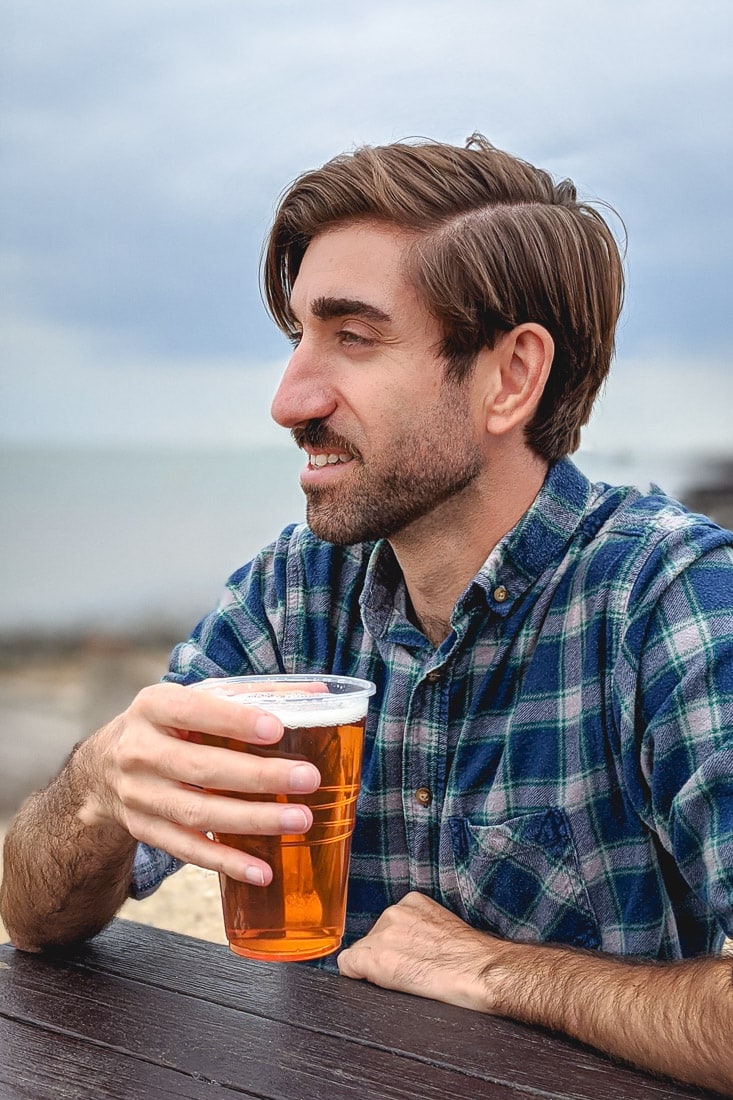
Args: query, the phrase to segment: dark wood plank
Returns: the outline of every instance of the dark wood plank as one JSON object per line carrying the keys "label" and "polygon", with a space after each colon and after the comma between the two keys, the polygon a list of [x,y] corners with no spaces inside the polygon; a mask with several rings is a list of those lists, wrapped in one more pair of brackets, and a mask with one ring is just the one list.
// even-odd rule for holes
{"label": "dark wood plank", "polygon": [[218,1083],[195,1078],[175,1070],[146,1062],[107,1048],[57,1033],[53,1034],[29,1024],[0,1017],[0,1096],[5,1100],[140,1100],[226,1100],[239,1100],[256,1094],[226,1089]]}
{"label": "dark wood plank", "polygon": [[[177,992],[80,965],[66,959],[45,959],[16,953],[0,972],[0,1015],[35,1027],[38,1044],[45,1035],[48,1048],[69,1038],[93,1044],[95,1049],[129,1056],[188,1075],[216,1081],[228,1089],[243,1088],[267,1100],[301,1100],[305,1097],[326,1097],[330,1100],[382,1100],[414,1100],[415,1095],[435,1100],[450,1096],[460,1100],[518,1100],[527,1094],[511,1084],[477,1080],[474,1076],[316,1030],[251,1013],[245,1009],[218,1005],[210,999]],[[9,1065],[8,1072],[23,1069],[27,1060],[21,1051],[19,1064]],[[307,1001],[297,1005],[296,1021],[308,1011]]]}
{"label": "dark wood plank", "polygon": [[622,1100],[708,1097],[709,1093],[662,1080],[622,1067],[581,1045],[542,1030],[343,979],[301,966],[256,963],[233,956],[226,948],[118,921],[76,956],[79,965],[203,998],[281,1023],[291,1022],[377,1050],[388,1051],[485,1081],[569,1100],[596,1100],[600,1095]]}

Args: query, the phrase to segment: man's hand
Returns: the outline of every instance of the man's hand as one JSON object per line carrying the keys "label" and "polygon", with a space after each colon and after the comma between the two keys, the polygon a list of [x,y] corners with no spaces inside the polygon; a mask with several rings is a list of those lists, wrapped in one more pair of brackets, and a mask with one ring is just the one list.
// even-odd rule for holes
{"label": "man's hand", "polygon": [[345,976],[365,979],[381,986],[519,1020],[557,1030],[633,1065],[733,1096],[733,960],[713,957],[663,964],[552,945],[509,942],[475,930],[430,899],[412,892],[382,914],[370,933],[337,957],[340,971]]}
{"label": "man's hand", "polygon": [[473,929],[449,911],[428,897],[412,892],[385,911],[365,937],[340,954],[337,961],[341,974],[353,978],[365,979],[381,986],[477,1010],[489,1011],[488,988],[485,976],[495,953],[501,953],[503,941]]}
{"label": "man's hand", "polygon": [[[247,747],[271,747],[281,739],[284,727],[276,717],[242,703],[241,699],[172,684],[160,684],[143,690],[124,714],[81,746],[80,753],[88,774],[89,795],[81,814],[90,824],[112,818],[134,838],[166,851],[176,858],[261,886],[270,883],[273,872],[264,861],[208,839],[206,832],[273,835],[307,832],[312,824],[312,811],[304,804],[277,802],[275,796],[313,793],[321,783],[318,768],[307,762],[263,757],[246,751]],[[200,741],[213,737],[226,739],[230,747],[217,747]]]}
{"label": "man's hand", "polygon": [[[30,951],[86,939],[97,933],[113,916],[127,897],[137,839],[165,850],[177,858],[262,886],[272,881],[272,869],[260,859],[209,839],[207,832],[272,835],[307,832],[313,822],[310,808],[298,802],[286,803],[283,796],[305,795],[319,788],[320,774],[310,762],[258,757],[246,747],[276,746],[284,731],[279,720],[261,710],[214,692],[165,683],[142,690],[125,713],[76,747],[60,775],[23,805],[6,837],[4,876],[0,889],[0,909],[14,945]],[[201,743],[210,737],[223,738],[230,748]]]}

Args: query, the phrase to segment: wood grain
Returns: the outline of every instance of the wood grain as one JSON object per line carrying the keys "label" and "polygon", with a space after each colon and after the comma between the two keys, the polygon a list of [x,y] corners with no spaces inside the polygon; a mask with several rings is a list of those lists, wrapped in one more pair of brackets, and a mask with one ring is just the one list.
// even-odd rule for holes
{"label": "wood grain", "polygon": [[211,1100],[257,1095],[239,1090],[231,1091],[217,1083],[195,1078],[179,1071],[122,1054],[97,1044],[90,1044],[68,1035],[57,1035],[19,1021],[0,1018],[0,1094],[4,1100],[132,1100]]}
{"label": "wood grain", "polygon": [[[516,1100],[532,1096],[572,1100],[643,1100],[710,1095],[623,1068],[581,1046],[540,1030],[354,982],[297,965],[254,963],[204,942],[124,922],[116,922],[90,945],[48,960],[0,948],[0,1014],[9,1037],[0,1077],[3,1097],[204,1096],[250,1095],[274,1100],[403,1098]],[[48,1090],[52,1076],[68,1091]],[[27,1091],[6,1092],[12,1080]],[[103,1076],[104,1090],[95,1082],[94,1072]]]}

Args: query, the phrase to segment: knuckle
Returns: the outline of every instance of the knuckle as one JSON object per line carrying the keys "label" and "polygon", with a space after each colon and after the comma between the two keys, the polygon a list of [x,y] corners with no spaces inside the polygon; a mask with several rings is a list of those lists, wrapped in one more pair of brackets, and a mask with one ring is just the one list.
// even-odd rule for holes
{"label": "knuckle", "polygon": [[253,763],[251,768],[250,779],[250,784],[252,793],[266,793],[271,792],[277,789],[278,784],[273,782],[273,770],[270,762],[256,757],[250,757]]}
{"label": "knuckle", "polygon": [[130,708],[147,718],[151,713],[158,715],[165,714],[165,721],[161,724],[173,727],[187,729],[196,706],[196,693],[179,684],[167,683],[159,683],[146,686],[139,691]]}
{"label": "knuckle", "polygon": [[139,737],[134,726],[127,724],[119,733],[116,744],[116,762],[119,769],[123,774],[129,774],[138,771],[143,764],[145,757],[145,740]]}
{"label": "knuckle", "polygon": [[185,775],[186,781],[194,786],[204,788],[213,786],[211,772],[206,751],[202,752],[188,746],[186,742],[173,741],[166,756],[165,766],[168,770],[168,774],[177,774]]}
{"label": "knuckle", "polygon": [[203,797],[187,792],[185,798],[170,800],[167,805],[163,805],[163,815],[179,824],[185,828],[203,831],[207,826],[206,818],[205,801]]}
{"label": "knuckle", "polygon": [[180,806],[176,815],[177,822],[187,829],[194,829],[203,831],[205,824],[199,805],[187,802]]}
{"label": "knuckle", "polygon": [[[257,758],[243,752],[204,747],[187,742],[174,740],[168,750],[166,764],[172,774],[185,777],[185,781],[195,787],[216,791],[249,792],[259,790],[257,775],[260,770]],[[227,761],[223,763],[222,751],[227,753]]]}
{"label": "knuckle", "polygon": [[132,703],[132,707],[140,709],[145,709],[148,705],[157,695],[160,685],[148,685],[139,690]]}
{"label": "knuckle", "polygon": [[144,687],[136,694],[126,712],[133,717],[141,716],[146,719],[148,714],[156,709],[157,703],[161,694],[161,690],[167,685],[157,684],[153,684]]}
{"label": "knuckle", "polygon": [[277,766],[274,762],[247,752],[237,752],[235,765],[227,777],[227,789],[238,790],[251,794],[263,794],[284,791],[285,787],[277,780]]}
{"label": "knuckle", "polygon": [[128,813],[131,811],[140,810],[144,807],[141,797],[141,793],[137,784],[128,780],[127,776],[123,772],[118,779],[115,792],[118,803],[124,812]]}
{"label": "knuckle", "polygon": [[195,693],[181,688],[173,692],[169,693],[166,700],[168,717],[167,725],[186,730],[195,728],[193,717],[196,702]]}
{"label": "knuckle", "polygon": [[223,845],[217,845],[214,853],[210,861],[211,865],[211,869],[224,874],[231,870],[230,861],[228,857],[228,852]]}
{"label": "knuckle", "polygon": [[198,864],[202,858],[196,838],[192,836],[185,835],[176,844],[177,849],[175,856],[186,864]]}
{"label": "knuckle", "polygon": [[149,819],[143,815],[128,811],[124,813],[124,826],[133,838],[139,842],[155,846],[155,837],[150,825]]}

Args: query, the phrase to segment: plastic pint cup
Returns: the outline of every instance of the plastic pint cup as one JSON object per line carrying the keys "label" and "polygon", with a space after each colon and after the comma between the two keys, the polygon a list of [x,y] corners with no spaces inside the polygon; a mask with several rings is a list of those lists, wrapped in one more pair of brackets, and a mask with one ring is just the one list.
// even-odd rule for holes
{"label": "plastic pint cup", "polygon": [[281,741],[265,748],[211,735],[196,734],[196,740],[258,755],[310,761],[319,769],[322,784],[312,795],[238,795],[251,800],[307,804],[313,813],[313,825],[306,834],[274,836],[215,834],[215,840],[264,859],[273,869],[273,881],[265,887],[246,884],[220,874],[225,931],[232,951],[248,958],[272,961],[295,961],[320,957],[337,949],[343,937],[351,840],[360,779],[365,724],[369,698],[376,688],[368,681],[333,675],[284,675],[206,680],[196,687],[236,698],[246,705],[254,705],[276,715],[286,728]]}

